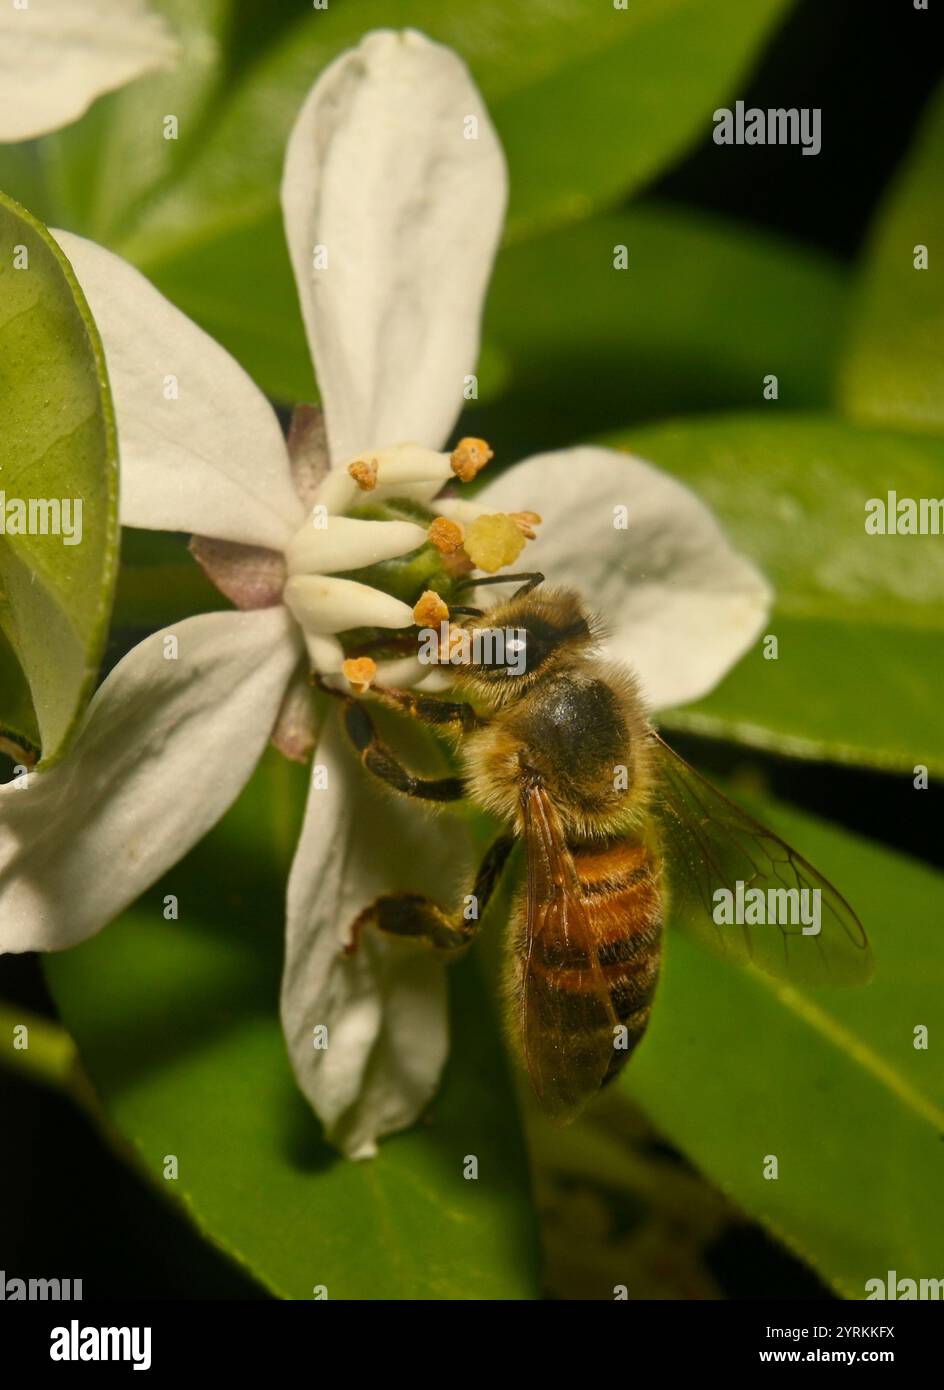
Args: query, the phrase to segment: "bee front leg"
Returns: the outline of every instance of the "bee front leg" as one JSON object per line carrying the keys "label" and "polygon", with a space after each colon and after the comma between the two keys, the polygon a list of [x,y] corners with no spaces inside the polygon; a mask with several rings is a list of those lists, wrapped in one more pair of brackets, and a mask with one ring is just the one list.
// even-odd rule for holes
{"label": "bee front leg", "polygon": [[461,910],[450,914],[423,895],[407,892],[383,895],[362,912],[355,921],[348,953],[355,951],[364,926],[372,926],[385,934],[420,942],[449,955],[457,955],[469,945],[476,933],[514,844],[514,835],[506,833],[498,837],[489,848],[478,869],[471,894],[466,896]]}
{"label": "bee front leg", "polygon": [[432,779],[419,777],[408,770],[382,741],[367,710],[361,702],[346,697],[344,713],[345,730],[365,769],[387,785],[404,795],[422,800],[441,802],[459,800],[465,795],[462,778],[450,777]]}
{"label": "bee front leg", "polygon": [[390,707],[428,726],[455,729],[465,733],[484,726],[489,721],[477,713],[469,703],[460,701],[450,701],[426,694],[389,687],[377,685],[371,687],[371,695]]}

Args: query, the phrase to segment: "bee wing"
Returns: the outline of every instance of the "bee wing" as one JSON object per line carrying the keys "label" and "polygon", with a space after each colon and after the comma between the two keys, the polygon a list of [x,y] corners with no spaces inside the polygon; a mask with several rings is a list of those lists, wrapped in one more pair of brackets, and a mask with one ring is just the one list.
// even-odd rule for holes
{"label": "bee wing", "polygon": [[[657,808],[663,825],[670,889],[668,918],[683,922],[712,952],[731,962],[752,963],[775,977],[806,984],[860,984],[872,977],[873,961],[866,934],[855,912],[838,891],[797,851],[730,801],[654,734],[660,756],[661,806]],[[820,909],[820,933],[803,935],[803,924],[718,924],[715,920],[716,892],[724,888],[736,895],[739,880],[745,891],[776,889],[818,890]]]}
{"label": "bee wing", "polygon": [[574,864],[550,799],[540,785],[522,788],[521,799],[527,860],[527,914],[519,1008],[520,1033],[527,1070],[542,1107],[558,1120],[570,1120],[600,1087],[613,1057],[614,1029],[618,1024],[596,950],[593,931]]}

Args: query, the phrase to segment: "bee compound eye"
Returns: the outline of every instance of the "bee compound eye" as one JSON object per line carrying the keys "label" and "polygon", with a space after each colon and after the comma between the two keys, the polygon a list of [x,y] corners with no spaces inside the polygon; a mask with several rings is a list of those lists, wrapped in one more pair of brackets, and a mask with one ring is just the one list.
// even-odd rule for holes
{"label": "bee compound eye", "polygon": [[522,630],[516,630],[507,635],[505,643],[505,668],[506,674],[523,674],[527,666],[528,646],[527,633]]}

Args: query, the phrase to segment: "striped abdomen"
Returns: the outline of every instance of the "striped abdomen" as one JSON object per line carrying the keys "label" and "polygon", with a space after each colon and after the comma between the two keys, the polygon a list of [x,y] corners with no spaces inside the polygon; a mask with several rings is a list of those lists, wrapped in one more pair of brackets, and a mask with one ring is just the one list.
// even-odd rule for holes
{"label": "striped abdomen", "polygon": [[[619,1072],[643,1036],[649,1019],[661,961],[663,910],[659,868],[646,845],[619,839],[601,847],[571,848],[594,934],[595,956],[607,986],[614,1016],[626,1028],[625,1047],[614,1047],[605,1079],[609,1080]],[[582,986],[579,971],[570,983],[576,988]],[[604,1026],[612,1042],[612,1020],[607,1020]]]}
{"label": "striped abdomen", "polygon": [[661,958],[662,906],[659,864],[645,844],[614,839],[567,846],[569,863],[554,887],[544,883],[541,904],[531,903],[530,919],[523,900],[518,910],[514,946],[512,1016],[534,1088],[545,1109],[562,1119],[570,1118],[607,1081],[617,1074],[641,1039],[649,1019]]}

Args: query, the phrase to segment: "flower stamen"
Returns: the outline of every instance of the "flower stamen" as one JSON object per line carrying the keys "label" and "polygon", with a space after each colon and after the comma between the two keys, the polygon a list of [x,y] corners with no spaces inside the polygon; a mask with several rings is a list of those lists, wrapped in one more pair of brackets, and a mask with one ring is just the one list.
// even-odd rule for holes
{"label": "flower stamen", "polygon": [[486,441],[473,437],[465,437],[458,442],[450,457],[451,469],[462,482],[471,482],[495,454]]}
{"label": "flower stamen", "polygon": [[356,460],[348,465],[347,471],[354,480],[361,491],[369,492],[374,490],[377,485],[378,469],[378,460],[374,458]]}
{"label": "flower stamen", "polygon": [[480,515],[465,529],[464,550],[475,567],[490,573],[494,573],[506,566],[513,565],[525,546],[525,535],[522,529],[510,515],[502,513]]}
{"label": "flower stamen", "polygon": [[437,627],[444,622],[448,622],[449,616],[449,608],[440,595],[431,590],[427,590],[421,596],[413,608],[413,615],[415,623],[420,627]]}
{"label": "flower stamen", "polygon": [[434,548],[443,555],[453,555],[462,547],[464,536],[462,525],[451,519],[442,516],[437,518],[430,524],[427,534],[427,538]]}
{"label": "flower stamen", "polygon": [[377,664],[372,658],[366,657],[348,658],[342,664],[342,673],[357,694],[364,694],[370,687],[377,674]]}
{"label": "flower stamen", "polygon": [[523,511],[509,514],[511,519],[520,529],[526,540],[534,540],[536,536],[535,527],[541,524],[542,520],[540,515],[531,511]]}

